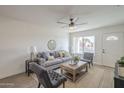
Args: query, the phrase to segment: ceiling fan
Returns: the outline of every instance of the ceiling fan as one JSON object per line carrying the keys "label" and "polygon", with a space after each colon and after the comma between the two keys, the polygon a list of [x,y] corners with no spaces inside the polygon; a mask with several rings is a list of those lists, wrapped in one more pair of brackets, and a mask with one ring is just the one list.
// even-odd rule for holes
{"label": "ceiling fan", "polygon": [[77,26],[82,25],[88,24],[86,22],[82,23],[77,23],[77,22],[79,19],[79,17],[74,17],[76,18],[70,17],[69,19],[69,23],[65,23],[65,22],[58,20],[60,21],[57,21],[58,24],[62,24],[65,25],[61,27],[64,28],[69,27],[69,29],[75,29]]}

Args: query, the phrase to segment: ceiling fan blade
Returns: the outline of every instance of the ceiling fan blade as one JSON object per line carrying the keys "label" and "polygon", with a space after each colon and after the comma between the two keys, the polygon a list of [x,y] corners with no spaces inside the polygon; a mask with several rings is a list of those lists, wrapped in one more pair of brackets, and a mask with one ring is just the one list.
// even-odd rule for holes
{"label": "ceiling fan blade", "polygon": [[70,26],[66,25],[64,26],[61,27],[63,28],[68,28]]}
{"label": "ceiling fan blade", "polygon": [[67,23],[61,22],[57,22],[57,23],[62,24],[69,24]]}
{"label": "ceiling fan blade", "polygon": [[74,24],[77,25],[84,25],[89,23],[80,23],[78,24]]}
{"label": "ceiling fan blade", "polygon": [[79,17],[76,17],[76,19],[75,17],[73,22],[77,22],[79,19]]}

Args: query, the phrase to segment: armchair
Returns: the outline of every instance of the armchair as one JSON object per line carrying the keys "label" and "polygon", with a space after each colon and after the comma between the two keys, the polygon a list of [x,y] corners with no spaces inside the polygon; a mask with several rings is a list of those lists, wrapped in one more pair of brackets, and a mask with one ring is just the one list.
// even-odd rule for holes
{"label": "armchair", "polygon": [[65,86],[65,81],[67,81],[67,80],[63,75],[57,74],[59,73],[52,71],[54,70],[48,70],[42,66],[39,65],[33,62],[31,64],[30,62],[29,69],[35,73],[37,77],[39,82],[38,87],[39,89],[41,85],[41,84],[46,88],[54,88],[59,87],[62,83],[63,85],[63,89]]}
{"label": "armchair", "polygon": [[88,62],[90,68],[91,63],[93,67],[93,58],[94,54],[92,53],[84,52],[83,58],[79,59],[82,61]]}

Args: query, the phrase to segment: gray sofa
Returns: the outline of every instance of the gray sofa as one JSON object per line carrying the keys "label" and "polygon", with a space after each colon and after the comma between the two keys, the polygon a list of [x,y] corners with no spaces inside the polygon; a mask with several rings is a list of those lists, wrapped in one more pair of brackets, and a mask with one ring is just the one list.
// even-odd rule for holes
{"label": "gray sofa", "polygon": [[[73,59],[72,58],[70,55],[64,55],[64,52],[62,57],[61,55],[60,57],[59,51],[54,51],[50,52],[46,51],[48,52],[39,52],[37,55],[38,60],[39,58],[39,64],[45,67],[46,68],[51,69],[55,69],[59,67],[59,65],[65,62],[67,62]],[[53,56],[55,58],[53,60],[49,60],[48,58],[49,56]],[[65,50],[65,52],[66,52],[66,51]]]}

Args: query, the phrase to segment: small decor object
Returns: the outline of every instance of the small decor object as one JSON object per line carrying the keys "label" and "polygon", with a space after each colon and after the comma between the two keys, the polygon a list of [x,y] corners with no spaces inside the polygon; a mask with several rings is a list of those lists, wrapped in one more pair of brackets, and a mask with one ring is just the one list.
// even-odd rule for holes
{"label": "small decor object", "polygon": [[56,46],[56,41],[54,40],[49,40],[47,45],[49,50],[55,50]]}
{"label": "small decor object", "polygon": [[80,57],[78,56],[74,56],[72,62],[72,63],[76,65],[80,60]]}

